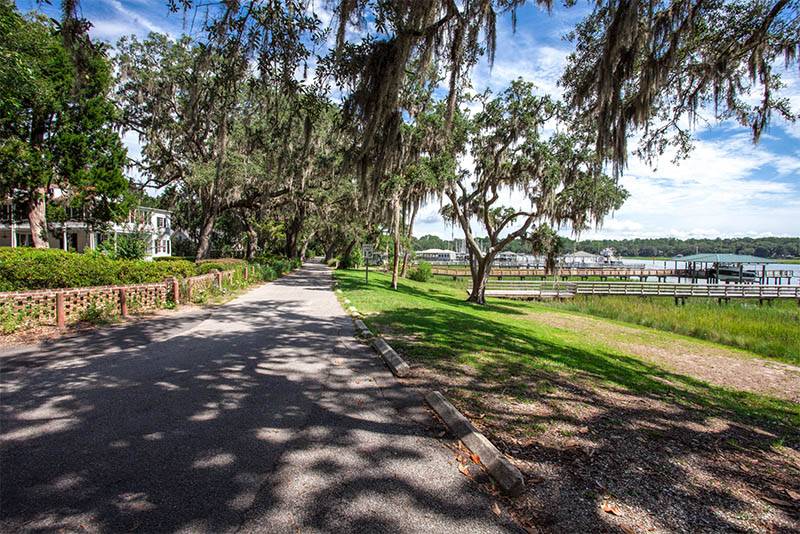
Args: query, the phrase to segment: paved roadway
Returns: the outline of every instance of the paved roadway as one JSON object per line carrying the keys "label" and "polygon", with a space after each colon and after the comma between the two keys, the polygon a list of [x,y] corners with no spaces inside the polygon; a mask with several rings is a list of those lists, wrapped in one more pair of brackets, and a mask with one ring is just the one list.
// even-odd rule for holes
{"label": "paved roadway", "polygon": [[353,340],[352,325],[331,291],[329,269],[319,264],[306,264],[303,269],[276,282],[261,287],[213,311],[197,311],[98,331],[87,335],[0,356],[0,532],[253,532],[276,533],[319,532],[519,532],[509,516],[492,514],[492,500],[457,471],[451,454],[434,436],[433,418],[423,410],[417,393],[401,387],[371,350]]}

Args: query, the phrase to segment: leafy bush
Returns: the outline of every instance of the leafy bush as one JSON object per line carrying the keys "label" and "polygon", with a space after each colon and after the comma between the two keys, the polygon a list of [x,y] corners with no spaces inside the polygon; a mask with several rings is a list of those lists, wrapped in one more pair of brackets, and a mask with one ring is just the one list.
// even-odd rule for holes
{"label": "leafy bush", "polygon": [[327,261],[327,265],[330,267],[333,267],[334,269],[338,268],[339,263],[339,259],[337,258],[333,258]]}
{"label": "leafy bush", "polygon": [[153,258],[153,261],[163,262],[168,261],[188,261],[194,263],[194,257],[190,256],[161,256],[159,257]]}
{"label": "leafy bush", "polygon": [[423,260],[420,260],[417,266],[411,269],[408,273],[408,277],[409,279],[421,282],[427,282],[431,280],[433,276],[431,264]]}
{"label": "leafy bush", "polygon": [[108,285],[159,282],[170,276],[185,277],[195,275],[195,267],[192,263],[184,261],[156,262],[137,260],[114,260],[102,254],[83,254],[54,249],[10,248],[0,246],[0,286],[3,290],[46,289]]}
{"label": "leafy bush", "polygon": [[218,258],[214,259],[203,259],[195,262],[200,265],[207,263],[214,263],[229,266],[244,266],[248,264],[248,261],[243,259],[237,258]]}
{"label": "leafy bush", "polygon": [[221,271],[225,270],[225,266],[223,264],[211,261],[207,261],[199,264],[195,267],[198,274],[206,274],[212,270],[216,270]]}
{"label": "leafy bush", "polygon": [[363,262],[362,254],[360,248],[354,247],[351,252],[349,256],[346,258],[342,256],[338,258],[339,260],[339,268],[345,269],[358,267]]}

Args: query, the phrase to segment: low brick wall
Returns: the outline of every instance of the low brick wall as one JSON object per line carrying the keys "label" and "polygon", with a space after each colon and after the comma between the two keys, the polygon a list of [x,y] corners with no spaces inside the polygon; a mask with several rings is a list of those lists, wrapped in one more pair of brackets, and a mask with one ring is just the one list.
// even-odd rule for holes
{"label": "low brick wall", "polygon": [[[24,291],[0,292],[0,317],[16,316],[22,328],[38,325],[54,325],[63,326],[69,322],[77,320],[83,312],[92,308],[102,310],[111,315],[120,315],[125,316],[129,313],[162,308],[167,301],[192,302],[199,295],[212,288],[222,288],[223,281],[233,283],[234,275],[233,271],[219,272],[213,271],[207,274],[181,279],[169,278],[162,282],[156,283]],[[246,280],[247,274],[238,274]]]}

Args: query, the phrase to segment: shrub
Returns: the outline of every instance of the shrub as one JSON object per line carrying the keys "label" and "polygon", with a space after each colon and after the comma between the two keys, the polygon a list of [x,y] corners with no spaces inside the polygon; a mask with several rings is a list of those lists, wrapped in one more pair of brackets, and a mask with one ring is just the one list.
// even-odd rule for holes
{"label": "shrub", "polygon": [[411,269],[408,273],[408,277],[409,279],[421,282],[427,282],[431,280],[433,276],[431,264],[423,260],[420,260],[417,266]]}
{"label": "shrub", "polygon": [[354,247],[350,254],[347,258],[343,257],[339,257],[339,268],[346,269],[358,267],[362,262],[362,254],[359,248]]}
{"label": "shrub", "polygon": [[226,270],[223,264],[211,261],[207,261],[199,264],[195,267],[198,274],[206,274],[212,270],[216,270],[221,271]]}
{"label": "shrub", "polygon": [[45,289],[139,283],[159,282],[170,276],[185,277],[195,275],[195,267],[192,263],[178,260],[167,262],[153,262],[138,260],[114,260],[102,254],[82,254],[55,249],[9,248],[0,246],[0,285],[4,290]]}

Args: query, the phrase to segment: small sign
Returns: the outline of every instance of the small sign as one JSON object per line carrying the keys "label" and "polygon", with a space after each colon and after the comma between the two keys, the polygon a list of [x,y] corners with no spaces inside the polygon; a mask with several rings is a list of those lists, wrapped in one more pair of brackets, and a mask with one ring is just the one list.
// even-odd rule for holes
{"label": "small sign", "polygon": [[371,259],[373,255],[374,247],[373,245],[365,244],[363,245],[362,246],[362,255],[365,260]]}

